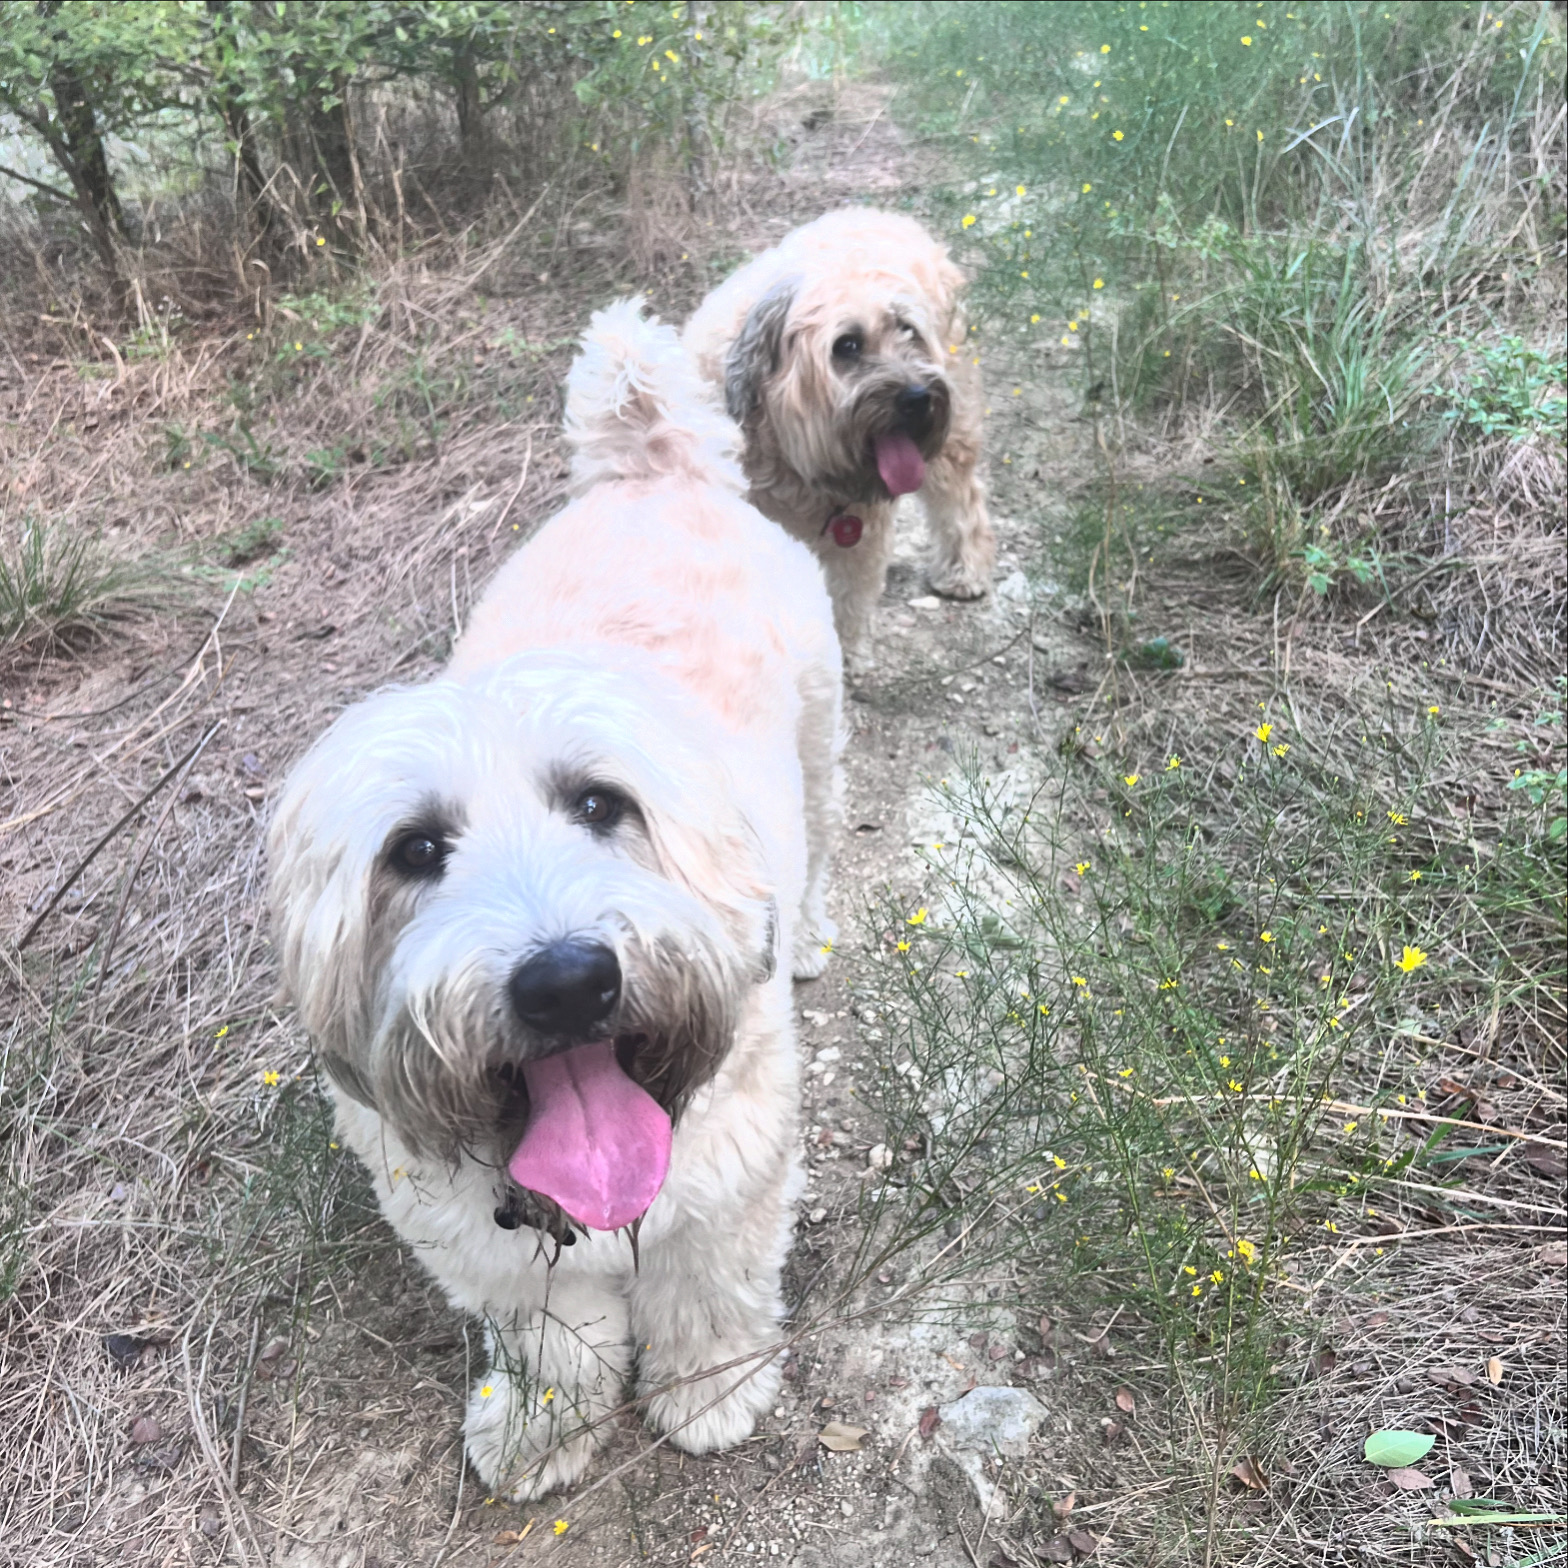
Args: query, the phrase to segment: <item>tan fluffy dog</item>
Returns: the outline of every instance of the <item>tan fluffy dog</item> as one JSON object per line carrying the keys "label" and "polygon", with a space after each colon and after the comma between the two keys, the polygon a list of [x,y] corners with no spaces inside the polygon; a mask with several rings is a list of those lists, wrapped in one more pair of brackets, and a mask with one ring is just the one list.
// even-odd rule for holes
{"label": "tan fluffy dog", "polygon": [[960,299],[964,278],[942,247],[911,218],[865,209],[844,209],[803,226],[734,274],[705,299],[685,329],[684,340],[705,380],[723,390],[727,409],[745,432],[744,464],[753,504],[815,550],[824,565],[846,662],[855,671],[870,667],[870,622],[885,582],[897,496],[918,491],[924,499],[934,545],[928,579],[936,592],[962,600],[979,597],[989,584],[995,544],[978,471],[983,392],[967,345]]}

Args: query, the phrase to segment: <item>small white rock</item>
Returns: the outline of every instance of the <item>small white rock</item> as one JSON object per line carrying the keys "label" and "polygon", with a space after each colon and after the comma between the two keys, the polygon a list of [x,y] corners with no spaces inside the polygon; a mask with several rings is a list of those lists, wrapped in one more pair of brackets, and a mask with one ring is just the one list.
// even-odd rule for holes
{"label": "small white rock", "polygon": [[911,599],[907,602],[910,608],[924,610],[933,610],[940,607],[940,601],[934,594]]}
{"label": "small white rock", "polygon": [[868,1165],[873,1170],[885,1170],[891,1167],[894,1161],[893,1151],[885,1144],[879,1143],[870,1150],[868,1156]]}

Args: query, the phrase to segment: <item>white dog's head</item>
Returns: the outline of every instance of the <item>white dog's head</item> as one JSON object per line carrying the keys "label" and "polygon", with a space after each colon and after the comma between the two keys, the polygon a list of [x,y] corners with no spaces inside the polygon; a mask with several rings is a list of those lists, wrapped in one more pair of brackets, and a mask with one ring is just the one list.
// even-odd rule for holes
{"label": "white dog's head", "polygon": [[270,835],[274,912],[284,978],[329,1073],[345,1092],[377,1110],[416,1152],[451,1158],[464,1151],[504,1168],[529,1122],[524,1068],[588,1041],[612,1041],[619,1068],[671,1114],[715,1071],[731,1041],[745,990],[772,972],[776,918],[759,869],[759,851],[702,713],[596,649],[591,658],[557,652],[518,655],[480,678],[382,692],[345,713],[293,771]]}

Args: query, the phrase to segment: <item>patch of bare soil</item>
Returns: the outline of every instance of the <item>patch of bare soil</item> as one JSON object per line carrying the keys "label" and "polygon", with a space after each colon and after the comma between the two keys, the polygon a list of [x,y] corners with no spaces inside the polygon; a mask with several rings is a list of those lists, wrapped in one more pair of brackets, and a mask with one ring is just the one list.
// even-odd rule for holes
{"label": "patch of bare soil", "polygon": [[[277,537],[227,597],[194,572],[186,596],[76,652],[54,648],[5,669],[0,726],[0,924],[5,930],[7,1175],[0,1178],[0,1222],[19,1233],[28,1259],[5,1310],[0,1390],[9,1436],[0,1561],[32,1565],[214,1563],[340,1568],[451,1564],[988,1564],[1186,1560],[1159,1525],[1173,1472],[1114,1396],[1125,1374],[1159,1353],[1066,1296],[1050,1323],[1019,1322],[1017,1281],[977,1268],[957,1309],[929,1314],[896,1259],[840,1299],[860,1194],[885,1161],[864,1092],[879,1035],[855,982],[885,939],[868,905],[918,903],[931,884],[932,783],[969,758],[991,772],[1038,769],[1061,733],[1106,710],[1107,680],[1140,681],[1108,666],[1093,610],[1056,583],[1070,501],[1093,471],[1096,436],[1062,365],[992,355],[991,480],[1000,545],[995,592],[974,606],[934,599],[923,580],[923,528],[912,509],[875,629],[878,669],[849,704],[848,805],[834,912],[845,935],[827,976],[798,990],[806,1066],[803,1150],[810,1178],[789,1278],[797,1328],[780,1405],[745,1445],[700,1461],[654,1447],[631,1413],[612,1432],[585,1493],[520,1510],[486,1497],[462,1464],[459,1417],[478,1342],[381,1223],[349,1158],[334,1147],[298,1026],[274,1006],[259,844],[269,800],[290,763],[342,707],[383,683],[433,673],[472,597],[520,534],[554,507],[562,478],[558,386],[587,310],[637,286],[678,319],[718,269],[828,206],[853,199],[917,207],[927,169],[870,88],[840,100],[816,86],[770,104],[766,139],[790,149],[782,173],[751,165],[733,172],[730,223],[697,224],[648,200],[641,244],[662,270],[633,278],[592,232],[575,232],[542,257],[513,237],[445,272],[410,262],[383,287],[390,314],[426,346],[395,358],[377,328],[330,374],[280,366],[293,406],[275,426],[216,421],[240,334],[152,366],[99,366],[90,380],[63,354],[18,358],[1,387],[12,514],[32,500],[104,529],[127,554],[156,550],[210,563],[248,526],[273,518]],[[1365,1405],[1396,1414],[1436,1393],[1389,1394],[1409,1356],[1385,1359],[1348,1270],[1317,1296],[1352,1374],[1303,1393],[1300,1487],[1324,1486]],[[1562,1278],[1540,1268],[1517,1276],[1522,1326],[1501,1298],[1474,1321],[1438,1294],[1410,1328],[1437,1357],[1457,1332],[1494,1346],[1537,1384],[1561,1364],[1561,1320],[1530,1294]],[[1189,644],[1190,685],[1221,676],[1239,709],[1273,657],[1267,616],[1222,627],[1189,604],[1172,630]],[[1283,1561],[1351,1562],[1355,1541],[1292,1537],[1276,1493],[1239,1522],[1255,1538],[1284,1532]],[[965,1433],[955,1406],[984,1389],[1005,1390],[1021,1434],[997,1447]],[[179,436],[217,431],[228,455],[183,468]],[[400,411],[402,448],[375,452],[389,399]],[[1335,652],[1296,649],[1330,683],[1346,674]],[[818,1436],[833,1421],[865,1434],[837,1452]],[[339,468],[311,489],[307,457],[325,450]]]}

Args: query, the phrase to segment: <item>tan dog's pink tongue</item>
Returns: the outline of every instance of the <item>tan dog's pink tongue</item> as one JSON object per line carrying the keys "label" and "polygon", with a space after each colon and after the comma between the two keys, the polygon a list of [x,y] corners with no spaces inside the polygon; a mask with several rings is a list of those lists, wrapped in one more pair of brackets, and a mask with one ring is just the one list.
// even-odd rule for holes
{"label": "tan dog's pink tongue", "polygon": [[892,432],[875,438],[875,454],[879,473],[886,488],[894,497],[917,491],[923,483],[925,475],[925,462],[917,446],[909,436],[901,432]]}
{"label": "tan dog's pink tongue", "polygon": [[603,1039],[524,1065],[523,1072],[532,1107],[527,1130],[508,1167],[518,1185],[552,1198],[573,1220],[592,1229],[610,1231],[630,1224],[648,1209],[667,1176],[672,1137],[670,1117],[643,1088],[630,1079],[616,1060],[613,1041]]}

